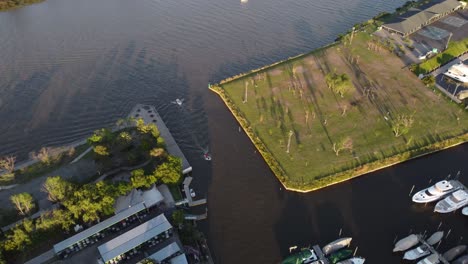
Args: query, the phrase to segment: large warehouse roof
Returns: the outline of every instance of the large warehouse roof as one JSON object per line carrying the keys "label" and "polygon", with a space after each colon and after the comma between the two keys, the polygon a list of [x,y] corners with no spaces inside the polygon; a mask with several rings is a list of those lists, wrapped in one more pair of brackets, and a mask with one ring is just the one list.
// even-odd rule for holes
{"label": "large warehouse roof", "polygon": [[120,213],[109,218],[81,232],[55,245],[54,246],[54,250],[56,254],[75,244],[80,241],[89,237],[117,223],[145,209],[144,203],[140,203],[125,210]]}
{"label": "large warehouse roof", "polygon": [[165,216],[162,214],[134,228],[121,235],[98,247],[98,249],[104,262],[106,263],[111,260],[117,257],[146,242],[156,236],[168,230],[172,227]]}
{"label": "large warehouse roof", "polygon": [[423,26],[427,24],[431,19],[435,19],[440,16],[447,13],[451,12],[456,9],[462,5],[456,0],[437,0],[429,3],[429,4],[411,8],[405,13],[397,17],[392,21],[382,26],[401,33],[406,35],[413,32]]}

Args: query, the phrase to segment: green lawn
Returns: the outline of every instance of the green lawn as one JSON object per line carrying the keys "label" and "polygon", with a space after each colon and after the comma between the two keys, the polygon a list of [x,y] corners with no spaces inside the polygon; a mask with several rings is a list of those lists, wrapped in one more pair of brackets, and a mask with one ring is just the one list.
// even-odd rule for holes
{"label": "green lawn", "polygon": [[[318,188],[335,181],[352,177],[369,170],[396,162],[395,155],[405,152],[414,151],[409,154],[398,157],[399,161],[430,150],[421,148],[448,138],[461,135],[465,136],[468,126],[468,116],[463,110],[423,85],[411,72],[405,69],[399,58],[385,50],[371,51],[366,48],[370,38],[369,34],[359,33],[354,36],[352,45],[337,44],[242,77],[222,83],[212,88],[219,93],[241,123],[251,133],[250,137],[258,147],[262,145],[264,158],[281,181],[288,187],[299,190],[308,190]],[[333,70],[339,74],[346,73],[352,80],[355,87],[342,98],[331,91],[325,81],[325,75]],[[409,134],[395,138],[390,123],[399,115],[412,115],[414,122]],[[332,145],[349,136],[353,143],[353,151],[343,151],[336,157]],[[286,152],[289,132],[293,131],[290,149],[290,154]],[[373,166],[365,165],[374,162]],[[381,160],[390,157],[394,159]]]}
{"label": "green lawn", "polygon": [[451,42],[446,50],[436,56],[431,58],[424,62],[418,65],[415,69],[415,73],[419,75],[420,74],[426,74],[432,71],[437,68],[441,65],[445,64],[464,53],[468,50],[468,38],[463,39],[463,40],[455,42]]}

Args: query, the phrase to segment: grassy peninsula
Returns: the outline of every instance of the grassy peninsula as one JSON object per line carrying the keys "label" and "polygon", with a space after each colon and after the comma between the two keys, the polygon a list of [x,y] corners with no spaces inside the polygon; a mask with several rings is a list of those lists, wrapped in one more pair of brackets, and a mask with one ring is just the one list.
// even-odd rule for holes
{"label": "grassy peninsula", "polygon": [[468,114],[461,108],[437,93],[433,87],[426,87],[403,63],[398,57],[380,45],[378,39],[370,34],[375,27],[368,27],[364,30],[344,36],[341,41],[309,53],[245,74],[228,79],[210,87],[219,94],[256,146],[274,173],[287,189],[298,191],[311,191],[361,175],[371,171],[468,141]]}
{"label": "grassy peninsula", "polygon": [[28,5],[32,4],[37,3],[43,2],[45,0],[0,0],[0,11],[6,11],[12,9],[17,8]]}

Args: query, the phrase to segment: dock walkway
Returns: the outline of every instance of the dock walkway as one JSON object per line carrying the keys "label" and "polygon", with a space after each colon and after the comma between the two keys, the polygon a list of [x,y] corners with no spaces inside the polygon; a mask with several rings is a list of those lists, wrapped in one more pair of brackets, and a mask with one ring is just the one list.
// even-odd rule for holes
{"label": "dock walkway", "polygon": [[192,177],[186,177],[183,182],[184,191],[186,196],[186,199],[190,207],[201,205],[204,204],[206,204],[207,200],[206,199],[192,200],[192,198],[190,194],[190,187],[189,189],[190,184],[193,179]]}
{"label": "dock walkway", "polygon": [[182,162],[182,170],[184,175],[192,171],[192,168],[189,163],[185,156],[177,144],[169,130],[160,116],[157,112],[155,106],[141,104],[137,104],[132,110],[128,116],[130,118],[142,118],[146,124],[152,123],[156,124],[161,136],[164,140],[166,145],[167,151],[172,155],[181,158]]}
{"label": "dock walkway", "polygon": [[437,254],[438,257],[440,261],[444,264],[451,264],[444,258],[443,258],[442,254],[439,253],[434,247],[427,243],[425,239],[424,240],[422,236],[418,236],[418,238],[419,242],[423,244],[429,248],[429,249],[432,254]]}
{"label": "dock walkway", "polygon": [[331,263],[329,261],[325,256],[321,249],[318,245],[316,245],[312,247],[316,254],[319,260],[320,260],[324,263],[322,264],[327,264]]}

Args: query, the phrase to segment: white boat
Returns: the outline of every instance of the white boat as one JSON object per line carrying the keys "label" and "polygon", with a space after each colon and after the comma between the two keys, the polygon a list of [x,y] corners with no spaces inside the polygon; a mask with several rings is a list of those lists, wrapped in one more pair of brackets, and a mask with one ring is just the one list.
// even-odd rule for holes
{"label": "white boat", "polygon": [[405,252],[403,259],[410,260],[415,260],[426,256],[430,254],[430,252],[429,248],[425,245],[422,245],[418,247],[409,251]]}
{"label": "white boat", "polygon": [[463,208],[462,213],[463,215],[468,216],[468,207],[464,207],[466,208]]}
{"label": "white boat", "polygon": [[365,262],[365,258],[359,257],[354,257],[352,258],[338,262],[337,264],[363,264]]}
{"label": "white boat", "polygon": [[352,238],[350,237],[344,237],[346,238],[341,238],[334,241],[326,245],[322,248],[324,255],[328,255],[338,250],[348,246],[350,245]]}
{"label": "white boat", "polygon": [[414,234],[412,234],[398,241],[395,245],[393,252],[404,251],[414,246],[419,243],[418,236]]}
{"label": "white boat", "polygon": [[434,254],[431,255],[417,262],[417,264],[436,264],[440,263],[440,261],[438,255],[434,253]]}
{"label": "white boat", "polygon": [[205,153],[204,155],[204,159],[208,161],[212,161],[210,160],[212,159],[210,154],[209,153]]}
{"label": "white boat", "polygon": [[412,198],[413,202],[419,203],[423,203],[432,202],[440,199],[454,191],[455,191],[459,188],[457,183],[455,185],[453,181],[448,181],[444,180],[439,182],[438,182],[432,186],[431,186],[416,193]]}
{"label": "white boat", "polygon": [[452,212],[468,204],[468,193],[464,190],[459,190],[449,195],[449,196],[442,200],[437,203],[435,207],[435,212],[443,213],[447,213]]}
{"label": "white boat", "polygon": [[449,250],[443,254],[443,258],[447,260],[447,261],[451,261],[453,260],[466,251],[467,247],[466,245],[461,245],[454,247]]}
{"label": "white boat", "polygon": [[428,244],[432,246],[436,244],[443,238],[444,233],[443,231],[440,231],[436,232],[429,237],[426,241]]}
{"label": "white boat", "polygon": [[177,98],[176,100],[172,102],[172,103],[176,104],[180,106],[182,106],[184,99],[181,99]]}

